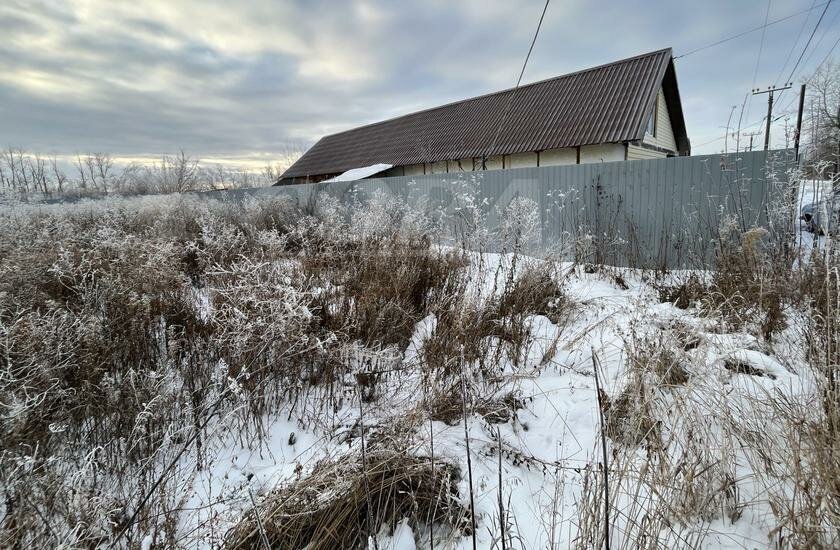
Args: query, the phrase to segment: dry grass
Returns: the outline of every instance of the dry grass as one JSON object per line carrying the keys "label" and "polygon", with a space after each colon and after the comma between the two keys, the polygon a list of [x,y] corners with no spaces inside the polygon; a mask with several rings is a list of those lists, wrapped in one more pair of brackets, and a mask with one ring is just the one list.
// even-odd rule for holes
{"label": "dry grass", "polygon": [[[468,408],[471,412],[482,417],[490,424],[499,424],[506,423],[516,418],[517,411],[525,408],[525,399],[516,391],[508,391],[500,395],[482,396],[474,396]],[[463,416],[462,398],[460,384],[455,382],[446,389],[435,394],[425,408],[427,409],[432,420],[443,422],[449,425],[456,425],[462,420]]]}
{"label": "dry grass", "polygon": [[708,279],[694,272],[684,275],[681,281],[656,281],[652,284],[658,290],[660,301],[672,303],[682,310],[696,305],[705,316],[720,319],[728,330],[735,331],[746,328],[769,341],[786,327],[785,309],[798,298],[796,281],[802,273],[793,274],[792,266],[796,257],[789,247],[776,246],[770,233],[763,229],[740,230],[733,218],[722,222],[716,246],[716,266]]}
{"label": "dry grass", "polygon": [[769,429],[757,420],[754,425],[734,425],[733,429],[751,443],[749,457],[757,470],[764,472],[762,480],[770,489],[770,504],[779,522],[771,537],[781,545],[796,548],[833,548],[840,544],[840,396],[836,382],[840,374],[840,302],[840,255],[830,249],[817,261],[806,266],[803,276],[807,278],[808,322],[802,337],[807,344],[807,362],[816,382],[815,399],[809,401],[780,397],[768,400],[762,404],[778,430],[781,446],[777,449],[769,445],[766,439],[749,437],[753,433]]}
{"label": "dry grass", "polygon": [[[619,548],[693,548],[707,544],[715,522],[738,523],[746,510],[770,510],[767,545],[780,548],[836,548],[840,538],[840,437],[836,380],[840,367],[838,318],[840,287],[838,255],[828,252],[792,272],[751,265],[750,257],[739,243],[739,253],[745,260],[715,273],[710,287],[717,295],[696,298],[709,322],[720,318],[731,330],[755,328],[758,335],[771,338],[776,350],[804,349],[807,364],[795,363],[798,377],[772,390],[764,389],[779,377],[745,361],[730,358],[722,363],[728,371],[754,376],[763,382],[747,382],[744,391],[727,387],[726,378],[689,376],[691,363],[705,365],[706,351],[690,355],[699,345],[709,345],[697,330],[676,322],[655,339],[633,339],[625,345],[628,376],[622,390],[611,400],[604,395],[605,431],[611,442],[608,476],[613,512],[607,526],[603,519],[603,465],[594,461],[583,471],[580,501],[576,510],[577,548],[602,546],[605,529],[610,528]],[[805,322],[786,329],[788,321],[781,313],[779,295],[791,307],[806,311]],[[747,312],[760,314],[758,324],[747,320]]]}
{"label": "dry grass", "polygon": [[547,262],[533,266],[527,266],[517,273],[514,267],[508,267],[506,273],[501,265],[494,276],[498,286],[495,293],[481,302],[469,290],[468,282],[461,278],[461,282],[450,285],[440,301],[432,309],[437,322],[434,334],[423,344],[422,361],[429,372],[448,380],[459,374],[462,363],[477,364],[478,372],[492,378],[498,376],[499,365],[506,360],[518,366],[522,364],[522,355],[531,341],[530,320],[534,315],[544,315],[561,328],[568,323],[575,306],[564,291],[565,277],[553,263]]}
{"label": "dry grass", "polygon": [[571,305],[563,289],[563,277],[552,263],[543,263],[535,266],[528,266],[521,273],[505,286],[495,306],[495,313],[499,318],[514,317],[520,317],[526,315],[544,315],[558,325],[564,325]]}
{"label": "dry grass", "polygon": [[311,307],[326,330],[343,332],[352,340],[358,340],[368,347],[393,345],[404,348],[412,334],[416,323],[428,314],[436,300],[440,300],[457,281],[465,264],[463,257],[457,253],[436,253],[427,238],[403,240],[396,235],[383,239],[372,239],[341,246],[322,247],[302,260],[302,274],[313,287],[321,287],[315,295]]}
{"label": "dry grass", "polygon": [[458,467],[437,458],[434,463],[427,457],[416,457],[402,451],[381,449],[368,454],[364,469],[361,456],[355,455],[318,463],[309,475],[275,490],[264,498],[258,510],[249,512],[226,536],[226,548],[258,548],[262,546],[255,514],[259,514],[269,543],[274,548],[325,550],[336,548],[367,548],[367,538],[380,532],[383,528],[393,529],[397,522],[406,518],[417,534],[433,523],[459,534],[469,534],[468,512],[460,502],[457,487],[461,475]]}
{"label": "dry grass", "polygon": [[72,207],[6,209],[0,212],[5,230],[0,235],[0,380],[0,477],[3,505],[0,539],[13,545],[55,546],[58,533],[74,532],[71,544],[95,544],[119,532],[145,492],[153,495],[128,528],[128,538],[151,526],[161,526],[160,539],[174,545],[178,522],[161,522],[177,506],[189,477],[160,472],[161,465],[185,450],[203,468],[212,435],[206,424],[220,415],[244,444],[259,446],[265,436],[265,416],[320,389],[327,403],[336,398],[338,378],[354,370],[354,360],[343,351],[358,340],[372,348],[404,346],[416,322],[425,315],[464,265],[457,254],[439,254],[421,232],[399,229],[391,217],[379,226],[383,234],[353,234],[344,223],[307,217],[287,199],[263,199],[232,203],[179,199],[169,203],[141,199]]}
{"label": "dry grass", "polygon": [[[452,425],[473,413],[489,424],[512,423],[527,401],[512,379],[543,369],[521,370],[533,340],[532,319],[543,314],[562,330],[576,306],[568,297],[565,278],[551,262],[497,269],[493,296],[477,297],[467,253],[437,249],[417,221],[399,207],[374,207],[376,221],[332,203],[314,205],[308,213],[283,200],[224,204],[185,201],[176,205],[3,212],[0,240],[0,508],[0,547],[92,546],[109,544],[124,527],[127,546],[137,546],[146,532],[167,547],[191,545],[178,520],[197,470],[209,467],[215,434],[206,423],[234,434],[243,446],[261,449],[267,437],[266,418],[293,408],[303,424],[334,434],[336,413],[350,402],[382,415],[366,435],[367,457],[357,452],[359,421],[346,433],[351,450],[341,458],[323,461],[259,499],[224,537],[230,547],[261,547],[259,517],[270,546],[284,548],[360,548],[369,534],[391,529],[405,517],[421,539],[433,524],[454,537],[469,533],[468,511],[456,489],[462,472],[449,461],[415,454],[420,427],[431,419]],[[615,503],[610,523],[622,548],[697,547],[714,521],[736,522],[746,508],[768,502],[775,522],[771,540],[783,548],[835,548],[840,538],[840,429],[838,300],[840,281],[837,255],[814,256],[797,269],[758,232],[721,233],[718,270],[705,279],[694,273],[677,284],[659,285],[660,298],[684,309],[698,305],[698,329],[679,321],[639,338],[633,332],[623,347],[626,376],[612,399],[602,394],[605,433],[610,441],[608,472]],[[805,358],[789,357],[790,364],[806,361],[817,389],[804,396],[758,391],[738,401],[701,370],[714,335],[702,334],[704,322],[725,336],[736,331],[759,335],[768,350],[805,349]],[[594,462],[583,467],[580,498],[574,513],[578,547],[600,546],[603,536],[602,467]],[[434,326],[414,362],[403,361],[419,320],[434,319]],[[530,463],[521,450],[493,440],[514,466]],[[164,473],[161,468],[186,448],[193,465]],[[772,382],[752,365],[731,360],[723,367]],[[393,418],[391,394],[408,395],[398,418]],[[618,272],[602,270],[619,289],[632,288]],[[750,465],[752,494],[744,495],[742,465]],[[789,312],[800,312],[806,322],[794,326]]]}
{"label": "dry grass", "polygon": [[670,283],[654,282],[659,294],[659,298],[661,302],[670,302],[680,309],[686,309],[699,302],[708,294],[708,285],[704,284],[697,274],[691,273],[683,281],[676,283]]}
{"label": "dry grass", "polygon": [[723,234],[718,242],[717,264],[704,305],[706,311],[715,311],[734,329],[754,324],[766,341],[786,327],[784,312],[785,302],[791,291],[790,279],[792,258],[781,252],[775,254],[768,241],[769,237],[765,231],[758,229],[741,232],[732,230],[733,224],[724,224]]}
{"label": "dry grass", "polygon": [[609,438],[617,444],[635,447],[645,444],[658,447],[660,443],[659,421],[655,419],[650,404],[650,390],[642,377],[632,376],[626,386],[618,396],[612,399],[605,394],[601,394],[602,410],[604,417],[604,431]]}

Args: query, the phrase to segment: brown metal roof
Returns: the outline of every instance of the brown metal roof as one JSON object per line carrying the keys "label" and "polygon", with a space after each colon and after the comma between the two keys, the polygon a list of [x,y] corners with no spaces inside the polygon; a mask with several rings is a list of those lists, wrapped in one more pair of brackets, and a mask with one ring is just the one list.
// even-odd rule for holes
{"label": "brown metal roof", "polygon": [[[658,90],[665,85],[669,112],[680,152],[689,152],[670,48],[619,61],[534,83],[453,103],[323,137],[283,174],[281,179],[338,173],[354,168],[380,163],[391,164],[395,166],[595,144],[642,140],[645,123],[654,105]],[[498,126],[506,109],[508,113],[494,142]]]}

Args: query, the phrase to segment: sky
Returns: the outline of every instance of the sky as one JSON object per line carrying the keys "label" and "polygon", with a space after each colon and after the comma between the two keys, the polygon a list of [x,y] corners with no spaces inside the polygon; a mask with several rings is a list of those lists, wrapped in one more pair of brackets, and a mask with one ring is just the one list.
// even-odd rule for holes
{"label": "sky", "polygon": [[[197,158],[253,169],[281,161],[327,134],[444,103],[514,86],[544,5],[543,0],[459,0],[341,1],[209,0],[0,0],[0,147],[10,145],[60,157],[89,152],[107,152],[121,159],[149,159],[183,150]],[[676,73],[693,154],[718,152],[733,145],[723,138],[728,120],[758,132],[766,109],[767,95],[751,96],[750,89],[786,81],[825,7],[824,0],[645,0],[600,1],[552,0],[523,78],[527,83],[669,46],[675,51]],[[798,83],[805,80],[840,38],[840,0],[829,6],[792,79],[797,86],[779,96],[777,114],[789,113],[789,124],[794,124]],[[692,53],[696,49],[802,11],[811,10],[728,42]],[[784,146],[784,121],[780,119],[771,132],[774,145]]]}

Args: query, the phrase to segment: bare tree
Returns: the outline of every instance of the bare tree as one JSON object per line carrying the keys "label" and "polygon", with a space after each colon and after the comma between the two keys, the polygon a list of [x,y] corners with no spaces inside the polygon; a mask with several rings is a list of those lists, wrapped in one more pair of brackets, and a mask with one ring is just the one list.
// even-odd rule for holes
{"label": "bare tree", "polygon": [[262,170],[261,174],[264,180],[270,185],[272,185],[278,181],[284,170],[279,163],[274,164],[266,164]]}
{"label": "bare tree", "polygon": [[6,166],[7,177],[9,188],[14,191],[22,193],[27,193],[30,189],[30,179],[26,169],[26,164],[25,155],[22,149],[9,146],[3,152],[2,161]]}
{"label": "bare tree", "polygon": [[835,180],[840,172],[840,63],[830,59],[820,67],[809,80],[808,96],[810,111],[807,122],[811,142],[810,144],[809,167],[822,177],[833,175]]}
{"label": "bare tree", "polygon": [[50,165],[52,173],[52,177],[54,180],[56,188],[59,193],[63,193],[68,180],[66,173],[59,167],[55,154],[50,159]]}
{"label": "bare tree", "polygon": [[46,163],[40,154],[31,155],[25,155],[25,161],[24,168],[29,174],[29,179],[32,184],[32,191],[40,192],[45,195],[49,194],[49,178]]}
{"label": "bare tree", "polygon": [[157,191],[166,193],[191,191],[198,188],[199,180],[198,160],[193,158],[181,150],[176,156],[163,156],[159,165],[153,166],[149,171],[151,176],[157,180]]}
{"label": "bare tree", "polygon": [[53,193],[109,194],[113,193],[128,194],[177,193],[205,189],[228,189],[250,187],[274,183],[286,167],[281,163],[266,167],[262,174],[217,163],[203,164],[182,150],[174,156],[164,155],[157,164],[145,165],[133,162],[125,165],[116,162],[109,153],[76,153],[72,161],[71,175],[66,172],[56,155],[44,155],[28,152],[19,147],[10,146],[0,151],[0,189],[22,194],[39,193],[46,195]]}
{"label": "bare tree", "polygon": [[89,167],[94,182],[97,187],[107,194],[112,177],[113,160],[109,154],[101,153],[95,153],[92,155],[88,155]]}
{"label": "bare tree", "polygon": [[266,183],[270,185],[277,183],[284,172],[302,156],[303,152],[308,148],[305,143],[298,141],[293,141],[285,144],[282,150],[276,154],[276,160],[272,163],[267,163],[262,170],[261,174]]}
{"label": "bare tree", "polygon": [[76,168],[78,176],[77,183],[79,188],[83,190],[87,189],[88,185],[87,174],[85,169],[85,165],[81,157],[77,152],[74,164]]}

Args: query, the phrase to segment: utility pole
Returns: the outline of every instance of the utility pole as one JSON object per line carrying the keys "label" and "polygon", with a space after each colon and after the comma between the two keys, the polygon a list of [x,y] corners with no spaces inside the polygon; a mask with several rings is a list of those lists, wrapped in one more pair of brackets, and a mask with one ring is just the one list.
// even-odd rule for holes
{"label": "utility pole", "polygon": [[796,129],[794,139],[795,158],[798,163],[799,157],[799,153],[801,132],[803,115],[806,83],[801,85]]}
{"label": "utility pole", "polygon": [[[835,160],[835,169],[834,182],[835,180],[834,189],[838,188],[838,182],[840,182],[840,177],[838,177],[840,174],[840,136],[838,136],[837,153]],[[840,104],[838,104],[837,119],[838,123],[840,123]]]}
{"label": "utility pole", "polygon": [[755,95],[766,93],[768,94],[768,110],[765,134],[765,144],[764,149],[765,151],[769,150],[770,136],[770,130],[772,119],[772,115],[774,92],[790,89],[793,83],[789,83],[783,87],[770,86],[765,90],[761,90],[757,88],[752,90],[752,94]]}
{"label": "utility pole", "polygon": [[742,135],[747,136],[749,136],[750,140],[749,148],[749,152],[753,150],[753,138],[756,136],[761,135],[761,132],[756,132],[746,133],[746,132]]}

